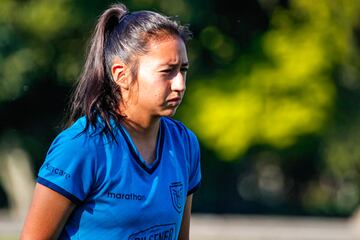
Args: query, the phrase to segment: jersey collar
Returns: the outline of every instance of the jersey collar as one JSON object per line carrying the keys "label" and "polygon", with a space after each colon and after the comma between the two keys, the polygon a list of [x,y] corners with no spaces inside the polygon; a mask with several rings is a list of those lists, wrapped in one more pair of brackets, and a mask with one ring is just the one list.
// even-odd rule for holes
{"label": "jersey collar", "polygon": [[164,123],[161,117],[160,122],[160,124],[159,133],[157,137],[156,150],[156,157],[153,163],[149,164],[144,161],[141,156],[130,136],[128,132],[125,128],[125,127],[120,124],[119,123],[119,128],[121,133],[127,144],[129,149],[132,156],[140,167],[146,171],[147,173],[152,174],[156,169],[159,165],[162,157],[165,131],[164,133]]}

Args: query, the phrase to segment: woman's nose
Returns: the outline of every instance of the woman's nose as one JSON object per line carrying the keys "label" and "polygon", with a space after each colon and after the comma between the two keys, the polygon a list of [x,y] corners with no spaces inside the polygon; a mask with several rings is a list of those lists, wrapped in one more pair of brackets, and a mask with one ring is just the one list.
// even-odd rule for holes
{"label": "woman's nose", "polygon": [[171,88],[172,91],[176,91],[181,92],[185,91],[186,87],[186,77],[184,73],[180,72],[178,72],[176,76],[172,79]]}

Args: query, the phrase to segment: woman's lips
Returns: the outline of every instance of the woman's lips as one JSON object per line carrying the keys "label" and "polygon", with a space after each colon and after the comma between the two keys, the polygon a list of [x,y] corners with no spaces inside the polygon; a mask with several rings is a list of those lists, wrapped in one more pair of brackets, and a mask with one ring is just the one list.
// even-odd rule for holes
{"label": "woman's lips", "polygon": [[172,106],[176,106],[180,104],[181,102],[181,98],[179,97],[175,97],[177,98],[174,98],[167,100],[168,105]]}

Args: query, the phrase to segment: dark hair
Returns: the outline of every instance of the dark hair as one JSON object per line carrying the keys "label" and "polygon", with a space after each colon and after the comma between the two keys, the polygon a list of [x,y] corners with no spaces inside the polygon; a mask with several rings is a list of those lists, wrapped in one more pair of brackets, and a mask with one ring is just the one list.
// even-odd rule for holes
{"label": "dark hair", "polygon": [[103,131],[112,134],[110,120],[113,118],[118,121],[124,117],[119,111],[119,107],[122,97],[118,86],[112,78],[111,67],[114,57],[119,57],[124,64],[131,65],[130,71],[133,79],[136,79],[138,66],[136,57],[147,53],[150,40],[157,39],[161,39],[168,36],[178,36],[185,42],[191,38],[191,33],[187,27],[180,25],[178,21],[152,11],[139,11],[130,13],[125,5],[121,4],[116,4],[110,6],[99,18],[90,42],[84,67],[74,92],[72,94],[68,118],[65,127],[69,127],[73,123],[80,117],[85,115],[87,119],[87,124],[85,130],[91,125],[96,128],[98,117],[102,118],[105,124]]}

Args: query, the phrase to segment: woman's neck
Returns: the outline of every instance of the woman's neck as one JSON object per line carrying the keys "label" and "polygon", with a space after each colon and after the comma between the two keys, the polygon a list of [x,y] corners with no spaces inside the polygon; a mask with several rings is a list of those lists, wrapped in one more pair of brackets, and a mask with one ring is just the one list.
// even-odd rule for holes
{"label": "woman's neck", "polygon": [[142,118],[136,120],[127,115],[123,121],[123,125],[126,129],[130,135],[132,140],[134,143],[142,158],[149,164],[156,160],[156,145],[159,132],[160,124],[160,118],[150,120]]}
{"label": "woman's neck", "polygon": [[159,128],[160,118],[161,117],[156,117],[152,116],[149,114],[144,114],[142,110],[131,108],[129,105],[126,109],[121,109],[121,111],[125,117],[124,122],[126,126],[126,128],[130,128],[132,132],[133,131],[137,132],[140,134],[144,134],[146,135],[155,131],[156,133]]}
{"label": "woman's neck", "polygon": [[137,101],[130,97],[128,92],[123,92],[123,98],[128,100],[124,100],[119,106],[119,112],[125,117],[123,121],[127,130],[134,131],[138,133],[147,135],[158,131],[160,123],[160,117],[153,116],[142,109],[137,105]]}
{"label": "woman's neck", "polygon": [[139,119],[134,119],[127,115],[126,116],[123,121],[124,126],[132,136],[138,136],[142,138],[153,137],[154,135],[156,136],[160,126],[160,118],[152,119],[143,119],[145,118]]}

